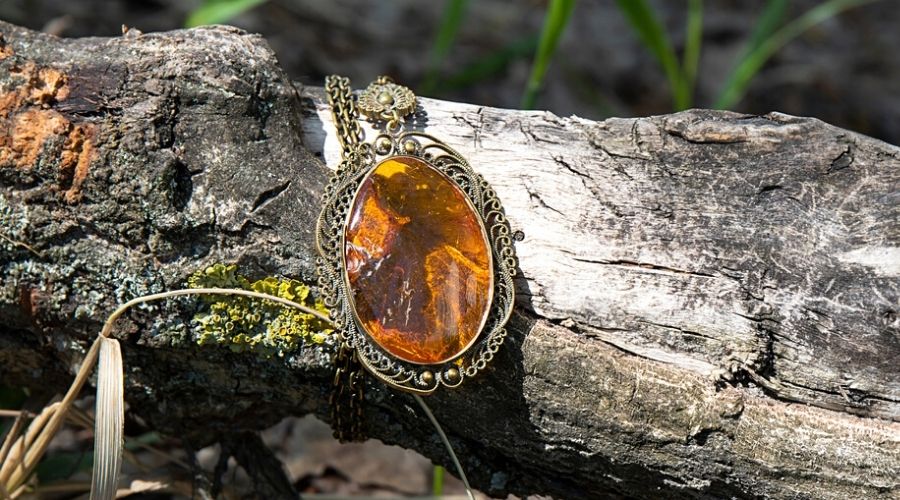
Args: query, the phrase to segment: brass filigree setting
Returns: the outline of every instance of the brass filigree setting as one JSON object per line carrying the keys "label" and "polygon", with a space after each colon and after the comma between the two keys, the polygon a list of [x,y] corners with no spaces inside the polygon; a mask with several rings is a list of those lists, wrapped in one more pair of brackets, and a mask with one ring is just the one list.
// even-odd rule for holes
{"label": "brass filigree setting", "polygon": [[392,82],[383,76],[369,85],[359,96],[357,104],[360,112],[371,120],[381,119],[389,122],[407,116],[415,110],[416,104],[416,98],[414,94],[409,88]]}
{"label": "brass filigree setting", "polygon": [[[377,378],[391,386],[416,393],[430,393],[441,386],[457,387],[467,378],[475,375],[491,361],[507,335],[505,328],[514,304],[514,277],[516,273],[516,262],[511,231],[499,199],[493,189],[456,151],[430,135],[418,132],[407,132],[394,136],[378,136],[390,140],[390,147],[377,154],[369,144],[363,144],[342,163],[326,190],[323,211],[318,223],[317,236],[321,257],[319,261],[319,288],[340,331],[342,341],[358,353],[362,365]],[[374,342],[359,325],[349,297],[350,292],[343,267],[344,230],[349,212],[359,186],[381,159],[395,154],[419,157],[450,178],[466,195],[484,224],[493,260],[493,297],[486,320],[475,342],[467,349],[452,359],[436,365],[414,364],[397,359]],[[405,145],[416,144],[415,148]]]}
{"label": "brass filigree setting", "polygon": [[[358,98],[358,109],[375,121],[384,121],[382,132],[369,142],[363,141],[358,125],[351,123],[337,123],[343,153],[341,162],[324,191],[323,206],[316,230],[319,253],[318,268],[320,292],[336,326],[344,352],[354,352],[361,365],[376,378],[392,387],[420,394],[429,394],[442,387],[456,387],[485,368],[498,351],[507,335],[505,327],[513,309],[515,297],[513,280],[517,267],[512,233],[501,203],[494,190],[457,151],[433,136],[416,130],[402,131],[402,119],[415,109],[415,97],[409,89],[380,78],[368,87]],[[465,196],[466,204],[477,216],[490,259],[486,312],[474,339],[450,357],[433,358],[437,362],[427,363],[406,361],[388,351],[367,332],[354,308],[353,291],[349,282],[345,252],[347,247],[346,234],[352,209],[362,186],[382,161],[401,157],[417,159],[438,172]],[[346,78],[331,77],[326,83],[335,116],[353,116],[353,101]]]}

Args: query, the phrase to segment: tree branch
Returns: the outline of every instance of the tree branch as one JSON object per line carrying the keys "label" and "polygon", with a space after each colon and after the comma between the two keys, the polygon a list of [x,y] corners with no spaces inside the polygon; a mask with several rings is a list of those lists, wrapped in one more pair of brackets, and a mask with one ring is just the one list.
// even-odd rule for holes
{"label": "tree branch", "polygon": [[[631,497],[746,497],[885,498],[900,486],[900,243],[900,149],[814,120],[777,114],[754,116],[698,110],[657,117],[594,121],[423,99],[427,130],[462,152],[499,193],[513,227],[525,235],[516,245],[521,271],[511,335],[491,369],[458,389],[428,398],[476,486],[493,495],[540,493],[571,499],[609,494]],[[61,391],[107,313],[134,296],[182,287],[190,273],[216,262],[235,262],[250,276],[279,274],[314,282],[313,230],[322,190],[339,151],[319,89],[296,91],[261,38],[219,26],[147,35],[131,30],[120,38],[63,40],[0,23],[0,319],[0,375],[5,383]],[[194,343],[190,322],[198,304],[186,299],[133,311],[118,324],[126,358],[126,397],[132,410],[158,429],[203,442],[225,433],[263,428],[288,415],[312,413],[327,419],[330,351],[308,347],[293,355],[270,360]],[[432,429],[411,398],[371,383],[364,426],[370,436],[416,449],[447,466],[448,459]]]}

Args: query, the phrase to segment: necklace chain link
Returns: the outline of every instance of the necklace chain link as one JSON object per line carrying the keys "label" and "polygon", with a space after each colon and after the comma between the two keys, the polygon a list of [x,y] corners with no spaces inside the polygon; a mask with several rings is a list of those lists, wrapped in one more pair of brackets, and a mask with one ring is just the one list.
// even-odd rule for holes
{"label": "necklace chain link", "polygon": [[329,104],[330,104],[335,125],[342,152],[342,158],[347,158],[363,139],[364,134],[359,122],[359,112],[356,106],[354,95],[350,86],[349,78],[335,75],[326,77],[325,87]]}
{"label": "necklace chain link", "polygon": [[[366,439],[361,427],[363,414],[364,386],[364,372],[355,350],[342,341],[334,358],[335,373],[330,401],[331,421],[335,437],[342,442],[361,441]],[[359,122],[359,113],[348,77],[332,75],[326,78],[325,87],[342,153],[342,159],[347,160],[363,141],[364,134]]]}
{"label": "necklace chain link", "polygon": [[[406,116],[414,112],[416,105],[416,96],[409,88],[396,84],[388,77],[382,76],[374,81],[357,97],[352,91],[349,78],[331,74],[325,81],[325,88],[339,142],[341,147],[342,161],[365,161],[372,158],[374,153],[373,146],[364,142],[365,135],[360,123],[361,112],[369,120],[383,127],[384,133],[391,135],[399,134]],[[366,438],[362,431],[365,373],[357,351],[343,340],[334,358],[335,373],[330,401],[332,425],[335,437],[342,441],[361,441]]]}

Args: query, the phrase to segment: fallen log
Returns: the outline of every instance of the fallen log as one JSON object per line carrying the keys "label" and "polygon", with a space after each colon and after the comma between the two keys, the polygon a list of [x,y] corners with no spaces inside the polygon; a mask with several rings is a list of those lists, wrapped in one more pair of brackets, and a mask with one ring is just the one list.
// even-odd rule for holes
{"label": "fallen log", "polygon": [[[595,121],[424,99],[425,128],[461,152],[497,190],[514,230],[520,232],[517,303],[509,338],[491,368],[460,388],[428,398],[476,487],[492,495],[540,493],[561,497],[711,497],[888,498],[900,488],[900,148],[811,119],[775,114],[756,116],[701,110],[656,117]],[[216,262],[235,263],[249,276],[279,275],[315,283],[313,230],[323,187],[339,153],[321,90],[293,85],[261,38],[225,26],[152,34],[128,31],[120,38],[60,39],[0,22],[0,378],[49,393],[62,391],[106,315],[118,304],[139,295],[183,287],[190,274]],[[199,302],[182,300],[133,311],[115,333],[124,344],[128,410],[159,430],[198,444],[271,425],[286,416],[313,413],[327,420],[331,348],[306,346],[283,357],[263,357],[197,344],[192,319]],[[412,448],[445,465],[449,462],[434,432],[409,397],[370,383],[363,427],[368,436]]]}

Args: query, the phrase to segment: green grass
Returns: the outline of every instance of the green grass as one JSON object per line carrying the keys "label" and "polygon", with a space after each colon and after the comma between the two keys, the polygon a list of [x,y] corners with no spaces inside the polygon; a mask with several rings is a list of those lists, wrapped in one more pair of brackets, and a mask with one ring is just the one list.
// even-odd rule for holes
{"label": "green grass", "polygon": [[444,477],[445,469],[441,466],[434,466],[433,473],[432,492],[432,496],[439,498],[443,496],[444,484]]}
{"label": "green grass", "polygon": [[673,104],[676,109],[683,109],[687,106],[689,98],[684,82],[683,73],[674,49],[663,27],[645,0],[616,0],[618,7],[643,45],[656,59],[662,68],[667,79],[673,95]]}
{"label": "green grass", "polygon": [[521,102],[521,108],[531,110],[534,106],[548,68],[556,50],[559,40],[564,33],[575,5],[575,0],[551,0],[546,14],[531,71]]}
{"label": "green grass", "polygon": [[686,31],[686,39],[682,62],[682,77],[680,90],[683,109],[692,107],[702,43],[702,32],[703,4],[702,0],[688,0],[688,15]]}
{"label": "green grass", "polygon": [[783,23],[786,18],[789,5],[789,0],[768,0],[755,26],[739,60],[743,59],[750,53],[754,51],[778,29]]}
{"label": "green grass", "polygon": [[189,28],[203,25],[218,24],[225,23],[245,12],[267,1],[268,0],[204,0],[203,4],[198,8],[190,13],[185,23],[185,27]]}
{"label": "green grass", "polygon": [[665,30],[653,11],[645,0],[617,0],[618,7],[644,46],[654,57],[662,68],[668,82],[675,110],[683,110],[692,107],[702,44],[703,0],[689,0],[688,5],[685,47],[680,64],[675,50]]}
{"label": "green grass", "polygon": [[[512,61],[534,53],[532,67],[521,101],[521,108],[530,110],[534,107],[561,38],[568,27],[575,5],[575,0],[550,0],[539,36],[526,36],[447,75],[442,67],[456,42],[458,33],[467,16],[470,0],[446,0],[438,28],[428,54],[425,77],[419,91],[426,95],[439,94],[442,90],[463,88],[488,79],[504,71]],[[826,0],[785,25],[784,23],[790,4],[788,0],[767,0],[736,65],[729,74],[712,106],[723,110],[733,108],[740,102],[752,81],[770,58],[786,45],[813,27],[847,10],[877,0]],[[616,0],[617,6],[642,44],[653,56],[664,72],[672,97],[672,108],[677,111],[693,107],[702,47],[704,7],[703,0],[687,0],[687,19],[683,52],[680,59],[663,26],[646,0]],[[226,22],[268,0],[204,0],[203,4],[190,14],[186,22],[187,27]]]}
{"label": "green grass", "polygon": [[458,31],[465,17],[469,0],[447,0],[437,33],[429,54],[425,79],[420,89],[420,93],[429,95],[437,88],[443,63],[456,40]]}
{"label": "green grass", "polygon": [[[428,54],[426,73],[419,92],[428,95],[438,94],[443,90],[466,87],[488,79],[504,71],[512,61],[534,53],[532,67],[521,101],[522,109],[530,109],[534,107],[561,38],[568,27],[576,0],[550,0],[539,36],[526,36],[447,75],[442,67],[456,42],[458,33],[467,16],[470,0],[446,0],[438,28]],[[733,108],[740,102],[752,81],[770,58],[786,45],[813,27],[845,11],[878,0],[826,0],[784,25],[790,4],[788,0],[767,0],[736,65],[729,74],[712,106],[721,109]],[[642,44],[653,56],[664,72],[672,97],[672,108],[677,111],[692,107],[697,83],[703,36],[704,0],[687,0],[687,20],[683,53],[680,59],[663,26],[646,0],[616,0],[617,6]],[[185,23],[187,27],[226,22],[268,0],[204,0],[201,6],[191,13]]]}
{"label": "green grass", "polygon": [[[871,0],[828,0],[811,9],[786,25],[782,25],[790,2],[786,0],[769,0],[765,5],[740,58],[726,80],[713,106],[722,109],[732,108],[743,98],[749,85],[768,60],[788,43],[812,27],[833,17],[848,9],[875,1]],[[654,57],[664,71],[672,96],[674,110],[682,110],[693,106],[702,41],[702,29],[703,7],[702,0],[688,0],[686,36],[684,50],[680,65],[676,53],[662,25],[645,0],[616,0],[617,5],[644,46]]]}
{"label": "green grass", "polygon": [[869,3],[876,0],[828,0],[812,8],[794,20],[779,29],[775,29],[788,3],[780,0],[771,0],[763,12],[745,51],[724,85],[714,105],[715,108],[726,109],[734,107],[743,97],[752,80],[770,58],[787,44],[814,26],[831,18],[846,10]]}
{"label": "green grass", "polygon": [[527,57],[534,53],[538,45],[538,37],[530,35],[515,41],[506,46],[463,67],[457,72],[443,76],[435,87],[435,92],[457,89],[467,87],[489,79],[505,71],[508,66],[515,60]]}

